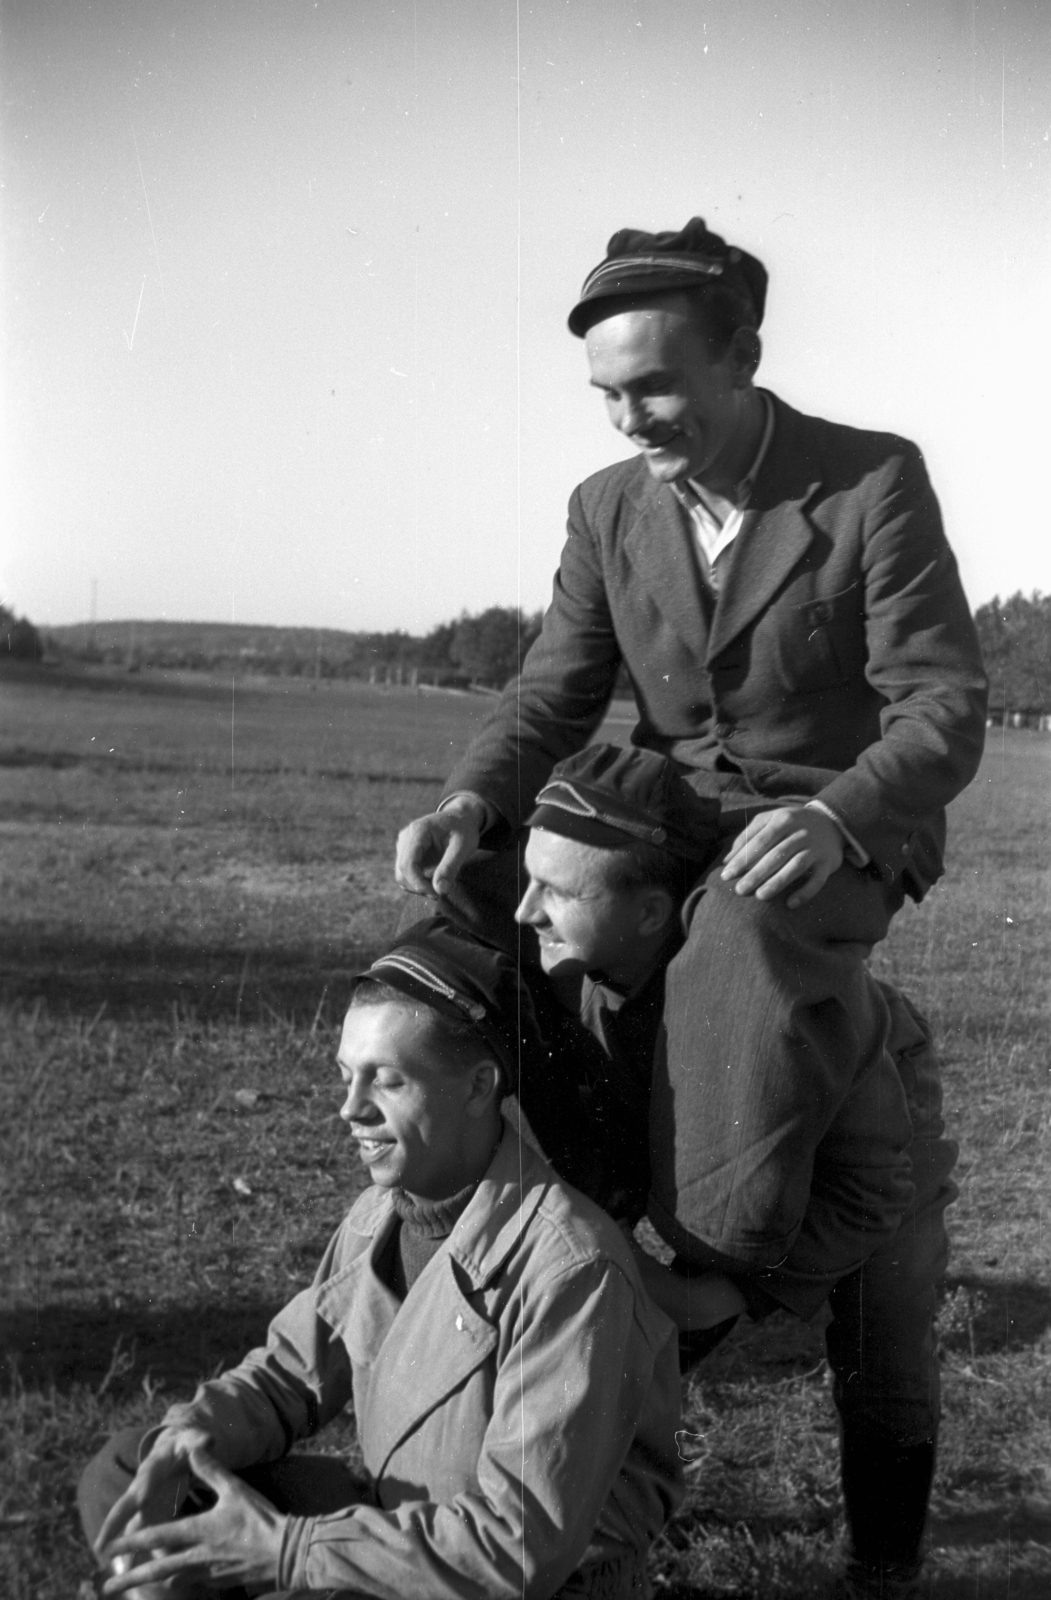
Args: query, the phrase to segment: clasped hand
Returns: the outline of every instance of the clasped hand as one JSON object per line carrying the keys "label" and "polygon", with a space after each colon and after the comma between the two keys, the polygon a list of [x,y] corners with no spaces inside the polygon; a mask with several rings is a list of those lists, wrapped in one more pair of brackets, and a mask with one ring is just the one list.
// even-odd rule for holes
{"label": "clasped hand", "polygon": [[[272,1504],[221,1465],[212,1453],[210,1436],[198,1429],[166,1429],[160,1434],[128,1489],[113,1506],[95,1543],[95,1553],[104,1565],[121,1556],[132,1557],[135,1564],[107,1578],[102,1593],[115,1596],[138,1586],[175,1580],[174,1594],[179,1594],[179,1583],[204,1582],[217,1589],[253,1583],[276,1584],[285,1519]],[[216,1503],[203,1512],[170,1520],[184,1500],[191,1475],[216,1495]]]}
{"label": "clasped hand", "polygon": [[831,875],[843,864],[844,840],[837,825],[820,810],[798,806],[785,806],[759,815],[735,838],[720,875],[724,881],[734,883],[737,895],[754,895],[759,901],[771,900],[794,884],[801,884],[786,900],[787,909],[796,909],[814,898]]}

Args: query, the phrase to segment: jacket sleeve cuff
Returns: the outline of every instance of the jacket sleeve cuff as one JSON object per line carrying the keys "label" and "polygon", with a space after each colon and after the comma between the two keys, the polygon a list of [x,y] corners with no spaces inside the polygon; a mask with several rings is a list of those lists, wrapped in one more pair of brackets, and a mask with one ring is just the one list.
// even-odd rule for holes
{"label": "jacket sleeve cuff", "polygon": [[439,813],[455,799],[466,797],[479,803],[485,809],[485,817],[480,837],[480,847],[487,850],[499,850],[505,848],[514,838],[513,832],[504,814],[491,802],[474,790],[456,790],[442,797],[436,809]]}
{"label": "jacket sleeve cuff", "polygon": [[478,793],[468,790],[458,790],[443,797],[436,808],[439,814],[455,800],[465,798],[472,800],[481,806],[484,811],[483,833],[492,827],[500,817],[494,806]]}
{"label": "jacket sleeve cuff", "polygon": [[283,1590],[295,1590],[307,1587],[307,1560],[309,1553],[311,1537],[315,1518],[290,1516],[286,1517],[278,1563],[277,1588]]}
{"label": "jacket sleeve cuff", "polygon": [[815,809],[830,819],[837,827],[844,841],[846,858],[849,863],[858,868],[863,868],[869,865],[871,857],[835,811],[818,798],[808,801],[805,809]]}

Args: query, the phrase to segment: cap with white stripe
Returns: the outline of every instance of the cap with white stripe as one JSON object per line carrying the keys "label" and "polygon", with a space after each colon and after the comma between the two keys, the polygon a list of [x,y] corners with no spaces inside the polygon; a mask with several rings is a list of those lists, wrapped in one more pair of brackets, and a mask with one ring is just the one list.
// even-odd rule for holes
{"label": "cap with white stripe", "polygon": [[602,313],[594,303],[609,298],[669,292],[678,289],[694,289],[705,284],[722,283],[738,291],[752,303],[755,328],[761,326],[765,305],[768,275],[761,261],[710,231],[701,217],[694,217],[678,232],[649,233],[638,229],[620,229],[609,241],[606,258],[586,276],[579,300],[567,319],[570,331],[581,338]]}

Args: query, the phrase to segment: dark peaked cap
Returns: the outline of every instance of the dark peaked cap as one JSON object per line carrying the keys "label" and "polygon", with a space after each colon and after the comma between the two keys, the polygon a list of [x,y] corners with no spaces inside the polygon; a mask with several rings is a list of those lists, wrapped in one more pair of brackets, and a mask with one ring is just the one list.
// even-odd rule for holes
{"label": "dark peaked cap", "polygon": [[540,1041],[530,995],[520,979],[516,965],[506,953],[457,930],[445,917],[435,916],[416,923],[397,938],[368,969],[355,975],[354,986],[366,979],[376,979],[458,1023],[472,1025],[504,1067],[506,1088],[512,1093],[518,1087],[520,1052],[534,1049]]}
{"label": "dark peaked cap", "polygon": [[744,294],[753,304],[757,329],[763,320],[768,275],[759,259],[729,244],[719,235],[709,231],[702,217],[693,217],[681,231],[652,233],[634,229],[621,229],[609,240],[606,258],[586,277],[579,300],[567,320],[571,332],[581,338],[594,320],[594,302],[614,296],[638,295],[695,288],[718,281]]}
{"label": "dark peaked cap", "polygon": [[657,847],[674,857],[696,863],[708,861],[715,852],[720,806],[718,800],[698,796],[669,760],[653,751],[598,743],[557,764],[538,796],[527,825],[604,848],[624,848],[634,842]]}

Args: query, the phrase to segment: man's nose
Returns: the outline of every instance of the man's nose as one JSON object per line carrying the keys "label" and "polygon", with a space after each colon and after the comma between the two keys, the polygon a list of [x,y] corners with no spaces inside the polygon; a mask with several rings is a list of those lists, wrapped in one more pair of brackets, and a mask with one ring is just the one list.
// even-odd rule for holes
{"label": "man's nose", "polygon": [[346,1097],[339,1114],[345,1122],[358,1122],[375,1120],[376,1109],[371,1103],[365,1085],[359,1081],[353,1079],[346,1087]]}
{"label": "man's nose", "polygon": [[539,901],[539,896],[534,885],[529,885],[515,913],[515,922],[521,925],[535,925],[542,917]]}
{"label": "man's nose", "polygon": [[648,416],[644,406],[639,399],[624,395],[621,399],[617,421],[617,426],[620,431],[628,435],[634,434],[646,426],[648,420]]}

